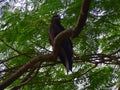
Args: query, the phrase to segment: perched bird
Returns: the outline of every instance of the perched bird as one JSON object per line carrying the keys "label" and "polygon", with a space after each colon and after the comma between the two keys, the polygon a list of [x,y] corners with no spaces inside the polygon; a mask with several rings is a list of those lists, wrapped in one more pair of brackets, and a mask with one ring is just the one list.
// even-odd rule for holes
{"label": "perched bird", "polygon": [[[66,68],[67,70],[67,75],[68,73],[68,72],[72,72],[72,67],[73,59],[72,61],[73,53],[73,46],[71,41],[68,37],[67,39],[62,40],[61,44],[59,48],[60,48],[58,52],[58,55],[61,61]],[[54,15],[51,20],[50,28],[49,29],[49,34],[48,32],[49,36],[49,40],[51,45],[53,46],[54,38],[61,32],[65,30],[63,26],[61,25],[60,20],[60,16],[58,15]]]}

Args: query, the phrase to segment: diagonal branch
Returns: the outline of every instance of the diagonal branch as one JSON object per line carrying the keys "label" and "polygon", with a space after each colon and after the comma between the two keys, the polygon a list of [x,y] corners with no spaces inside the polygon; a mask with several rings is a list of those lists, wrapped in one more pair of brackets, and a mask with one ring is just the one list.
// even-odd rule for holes
{"label": "diagonal branch", "polygon": [[107,55],[113,55],[119,52],[120,52],[120,47],[119,49]]}
{"label": "diagonal branch", "polygon": [[[22,54],[21,52],[7,44],[4,40],[0,39],[0,41],[6,45],[8,47],[19,54]],[[31,56],[25,55],[23,54],[25,56],[31,58]]]}
{"label": "diagonal branch", "polygon": [[87,18],[90,5],[91,1],[92,0],[83,0],[82,6],[80,12],[77,23],[73,31],[73,37],[77,37],[83,29],[83,28],[85,25]]}
{"label": "diagonal branch", "polygon": [[54,53],[54,56],[57,56],[57,52],[59,51],[60,44],[63,39],[73,37],[74,38],[78,36],[79,33],[80,35],[80,33],[83,29],[83,28],[85,25],[85,23],[87,19],[88,11],[90,6],[91,0],[83,0],[82,6],[80,11],[80,15],[79,15],[77,23],[74,29],[75,30],[72,30],[68,29],[70,30],[65,30],[59,34],[58,34],[54,40],[54,49],[53,47],[54,51],[53,49]]}
{"label": "diagonal branch", "polygon": [[50,59],[50,56],[48,55],[42,55],[44,56],[40,55],[42,56],[38,56],[34,58],[27,63],[14,73],[4,82],[0,84],[0,89],[3,90],[4,89],[12,83],[17,79],[28,70],[28,69],[33,67],[36,63],[41,62],[41,63],[46,61]]}
{"label": "diagonal branch", "polygon": [[[39,71],[39,69],[40,69],[42,62],[39,63],[39,65],[37,65],[37,67],[33,67],[32,70],[30,72],[22,81],[20,84],[12,88],[12,90],[17,90],[20,89],[22,86],[26,85],[32,78],[35,77]],[[36,69],[37,69],[37,70]],[[36,71],[35,70],[36,70]],[[35,72],[34,72],[35,71]]]}
{"label": "diagonal branch", "polygon": [[15,51],[18,53],[22,53],[20,52],[9,45],[3,40],[1,38],[0,41],[6,45],[6,46]]}
{"label": "diagonal branch", "polygon": [[[94,66],[93,64],[93,66],[89,68],[85,71],[79,75],[78,74],[75,78],[74,76],[68,79],[64,79],[63,81],[63,79],[59,81],[51,81],[49,82],[56,83],[64,83],[73,81],[76,77],[77,78],[81,77],[91,71],[98,66],[97,65],[96,63]],[[78,72],[79,72],[79,71],[78,70]]]}

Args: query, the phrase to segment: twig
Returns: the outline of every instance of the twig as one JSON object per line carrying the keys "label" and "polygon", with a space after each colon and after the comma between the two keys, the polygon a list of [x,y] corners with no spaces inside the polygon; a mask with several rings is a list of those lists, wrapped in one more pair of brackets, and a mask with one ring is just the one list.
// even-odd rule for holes
{"label": "twig", "polygon": [[119,49],[107,55],[113,55],[119,52],[120,52],[120,47]]}
{"label": "twig", "polygon": [[32,70],[21,83],[21,84],[16,86],[11,89],[12,90],[16,90],[20,89],[20,88],[28,83],[32,78],[36,76],[39,70],[42,63],[40,63],[38,68],[37,69],[35,73],[34,74],[34,70],[37,68],[35,66]]}
{"label": "twig", "polygon": [[[52,83],[64,83],[72,81],[76,78],[78,78],[86,74],[92,70],[96,67],[97,67],[97,62],[96,64],[85,71],[81,74],[75,77],[73,76],[72,78],[68,79],[66,79],[58,81],[49,81]],[[79,72],[79,71],[78,70],[78,72]]]}
{"label": "twig", "polygon": [[6,59],[2,60],[0,60],[0,64],[1,64],[10,60],[17,57],[22,56],[26,56],[26,54],[37,54],[38,56],[38,53],[34,52],[26,52],[24,53],[10,57]]}
{"label": "twig", "polygon": [[98,63],[95,64],[95,65],[91,67],[80,75],[78,77],[82,76],[89,72],[96,67],[97,67]]}
{"label": "twig", "polygon": [[18,69],[18,68],[22,66],[15,66],[13,67],[1,70],[0,73],[11,71]]}
{"label": "twig", "polygon": [[[19,54],[22,54],[21,52],[7,44],[4,40],[0,39],[1,43],[2,41],[6,46],[15,51]],[[26,57],[33,58],[31,56],[25,55]],[[23,55],[24,55],[25,54],[23,54]]]}

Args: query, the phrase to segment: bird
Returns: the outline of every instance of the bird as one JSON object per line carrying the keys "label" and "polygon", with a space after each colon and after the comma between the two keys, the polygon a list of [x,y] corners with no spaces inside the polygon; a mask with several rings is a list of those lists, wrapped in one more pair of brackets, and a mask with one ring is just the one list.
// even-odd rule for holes
{"label": "bird", "polygon": [[[62,63],[65,67],[67,71],[67,75],[70,71],[70,74],[72,72],[72,68],[73,60],[72,61],[73,53],[73,45],[71,40],[69,39],[71,38],[65,38],[67,39],[63,39],[61,42],[58,53],[58,56]],[[61,25],[60,18],[61,20],[60,15],[57,14],[52,16],[50,25],[48,34],[50,43],[52,46],[53,48],[53,43],[56,36],[60,33],[66,29]]]}

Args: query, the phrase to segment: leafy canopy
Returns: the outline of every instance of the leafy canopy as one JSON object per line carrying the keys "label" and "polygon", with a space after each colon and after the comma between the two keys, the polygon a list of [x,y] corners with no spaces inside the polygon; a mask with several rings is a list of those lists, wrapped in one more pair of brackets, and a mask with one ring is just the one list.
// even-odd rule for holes
{"label": "leafy canopy", "polygon": [[[14,89],[17,85],[17,88],[21,88],[24,90],[65,90],[78,90],[76,89],[94,90],[103,89],[101,90],[109,89],[115,86],[119,88],[120,84],[119,72],[120,58],[120,17],[119,19],[120,13],[120,9],[119,0],[92,0],[91,3],[86,23],[81,33],[75,38],[71,38],[74,46],[74,54],[73,61],[74,59],[73,72],[71,75],[65,75],[65,70],[63,65],[58,60],[54,62],[47,62],[35,64],[33,68],[28,69],[25,73],[6,89]],[[82,0],[22,0],[11,0],[5,1],[0,1],[1,8],[0,15],[0,83],[4,82],[14,73],[22,66],[23,66],[29,61],[33,58],[39,55],[44,55],[52,53],[50,44],[48,40],[48,32],[51,18],[53,14],[58,13],[60,14],[62,18],[61,22],[63,26],[67,29],[74,28],[76,25],[78,18],[80,9],[82,5]]]}

